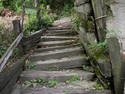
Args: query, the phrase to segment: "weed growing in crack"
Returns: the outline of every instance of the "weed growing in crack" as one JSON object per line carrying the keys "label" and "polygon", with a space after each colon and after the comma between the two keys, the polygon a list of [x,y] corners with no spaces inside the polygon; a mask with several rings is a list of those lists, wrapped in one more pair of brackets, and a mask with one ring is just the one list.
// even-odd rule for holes
{"label": "weed growing in crack", "polygon": [[70,79],[65,82],[67,83],[72,83],[74,81],[79,81],[81,79],[77,76],[75,76]]}
{"label": "weed growing in crack", "polygon": [[25,86],[23,87],[27,88],[31,87],[36,88],[38,84],[44,86],[51,88],[55,86],[56,86],[59,81],[57,80],[52,80],[46,81],[46,80],[42,78],[39,78],[35,80],[25,81],[24,84]]}

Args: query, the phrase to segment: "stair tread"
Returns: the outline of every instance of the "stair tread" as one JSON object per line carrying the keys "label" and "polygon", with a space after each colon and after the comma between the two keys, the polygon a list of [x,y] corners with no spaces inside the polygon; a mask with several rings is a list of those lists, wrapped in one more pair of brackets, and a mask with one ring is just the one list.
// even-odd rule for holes
{"label": "stair tread", "polygon": [[58,85],[54,86],[58,88],[56,89],[62,89],[60,88],[65,89],[67,88],[68,90],[68,88],[71,89],[96,89],[93,87],[97,84],[95,83],[97,82],[93,81],[79,80],[75,80],[77,81],[73,81],[69,83],[61,82],[56,84]]}
{"label": "stair tread", "polygon": [[45,32],[60,32],[71,31],[71,29],[63,29],[59,30],[61,29],[53,30],[49,30],[49,29]]}
{"label": "stair tread", "polygon": [[70,57],[75,55],[76,56],[84,54],[83,48],[82,50],[81,47],[74,47],[72,48],[68,48],[60,50],[50,51],[42,53],[35,53],[33,54],[28,58],[32,61],[37,61],[41,60],[54,59],[58,59],[66,57]]}
{"label": "stair tread", "polygon": [[42,52],[49,51],[58,50],[62,49],[75,47],[79,47],[80,45],[78,42],[77,44],[67,45],[63,46],[59,46],[49,47],[39,48],[35,49],[34,53],[35,52]]}
{"label": "stair tread", "polygon": [[78,56],[66,57],[65,58],[57,59],[52,59],[48,60],[48,59],[44,61],[40,60],[36,61],[31,61],[31,64],[35,66],[37,70],[58,70],[63,69],[80,68],[84,65],[89,65],[88,58],[86,56],[82,55]]}
{"label": "stair tread", "polygon": [[38,64],[49,64],[57,63],[61,62],[59,63],[66,61],[71,61],[76,60],[83,59],[87,60],[88,58],[83,55],[79,56],[71,57],[67,57],[59,59],[52,59],[44,61],[38,61],[33,63]]}
{"label": "stair tread", "polygon": [[22,76],[20,76],[22,80],[34,80],[38,78],[42,78],[48,80],[58,80],[60,82],[64,82],[71,79],[72,77],[76,76],[82,79],[91,80],[93,79],[95,74],[93,73],[81,70],[74,71],[70,70],[58,71],[45,71],[31,70],[26,70],[28,71],[24,71],[21,75]]}
{"label": "stair tread", "polygon": [[64,45],[73,44],[77,42],[74,40],[65,40],[63,41],[53,41],[41,42],[37,45],[40,46],[54,46],[61,45],[59,46]]}
{"label": "stair tread", "polygon": [[40,38],[61,38],[59,39],[63,38],[70,39],[75,39],[79,37],[73,36],[43,36]]}
{"label": "stair tread", "polygon": [[48,51],[43,53],[35,53],[32,55],[30,56],[40,56],[38,55],[43,56],[51,54],[62,53],[75,51],[79,51],[79,50],[83,51],[84,50],[80,47],[73,47],[69,48],[65,48],[61,50]]}
{"label": "stair tread", "polygon": [[16,86],[11,94],[112,94],[111,91],[112,90],[93,90],[91,89],[87,90],[89,89],[84,89],[70,88],[45,88],[41,87],[33,88],[28,88],[26,89],[20,86],[21,87],[18,86],[17,88]]}
{"label": "stair tread", "polygon": [[61,30],[64,29],[62,30],[67,29],[71,29],[71,27],[58,27],[54,26],[56,27],[52,26],[54,27],[48,27],[48,30]]}

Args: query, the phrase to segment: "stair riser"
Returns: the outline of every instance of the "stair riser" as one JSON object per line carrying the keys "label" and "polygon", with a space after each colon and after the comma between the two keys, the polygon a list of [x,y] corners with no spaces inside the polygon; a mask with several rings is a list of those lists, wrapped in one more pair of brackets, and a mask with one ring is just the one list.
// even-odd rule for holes
{"label": "stair riser", "polygon": [[52,30],[50,31],[45,32],[47,33],[59,33],[70,32],[72,30]]}
{"label": "stair riser", "polygon": [[47,41],[55,41],[68,40],[76,40],[78,38],[74,39],[76,38],[43,38],[42,37],[41,42],[44,41],[44,42]]}
{"label": "stair riser", "polygon": [[40,50],[35,50],[35,53],[37,53],[49,51],[59,50],[68,48],[73,47],[77,47],[78,46],[79,48],[79,44],[74,45],[63,46],[57,47],[59,46],[55,47],[44,48],[38,49]]}
{"label": "stair riser", "polygon": [[76,35],[69,32],[65,32],[63,33],[49,33],[45,35],[48,36],[67,36]]}
{"label": "stair riser", "polygon": [[41,64],[43,63],[36,65],[36,69],[38,70],[51,71],[52,70],[53,71],[65,69],[79,68],[82,68],[83,65],[89,65],[89,61],[88,63],[87,59],[81,58],[82,59],[68,61],[60,62],[58,62],[50,64]]}
{"label": "stair riser", "polygon": [[71,41],[69,42],[61,43],[49,44],[38,44],[38,47],[47,47],[58,46],[62,46],[71,45],[77,43],[75,41]]}
{"label": "stair riser", "polygon": [[69,57],[82,54],[85,52],[82,50],[74,50],[76,51],[66,52],[60,53],[52,54],[41,56],[31,56],[30,59],[32,62],[42,60],[55,59],[64,58],[65,57]]}
{"label": "stair riser", "polygon": [[66,29],[64,30],[71,29],[71,27],[48,27],[48,30],[63,30]]}
{"label": "stair riser", "polygon": [[48,90],[50,89],[41,88],[43,89],[33,90],[30,89],[25,91],[25,89],[22,94],[112,94],[111,91],[112,90],[97,90],[99,91],[95,90],[88,90],[74,89],[66,89],[68,88],[64,89],[60,89],[56,90],[58,89],[51,90],[53,89]]}

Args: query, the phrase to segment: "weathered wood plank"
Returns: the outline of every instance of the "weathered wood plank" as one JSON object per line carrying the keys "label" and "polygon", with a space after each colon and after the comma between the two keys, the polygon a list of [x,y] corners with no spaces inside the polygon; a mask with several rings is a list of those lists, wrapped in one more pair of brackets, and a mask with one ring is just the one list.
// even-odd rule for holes
{"label": "weathered wood plank", "polygon": [[15,64],[7,70],[5,72],[1,72],[0,75],[0,94],[10,94],[10,92],[16,82],[17,79],[21,72],[22,71],[25,60],[27,57],[26,55],[24,58],[18,60],[16,64]]}
{"label": "weathered wood plank", "polygon": [[110,58],[112,65],[113,78],[114,82],[114,86],[115,94],[123,94],[124,88],[124,83],[125,75],[124,71],[125,67],[125,58],[123,56],[123,50],[121,41],[116,37],[111,37],[109,38],[108,39],[108,46],[110,54]]}
{"label": "weathered wood plank", "polygon": [[105,23],[106,25],[105,20],[106,16],[105,18],[106,12],[105,0],[91,0],[92,5],[94,13],[95,19],[97,20],[95,20],[97,32],[99,41],[102,42],[105,40],[106,32],[105,31],[105,26],[106,28]]}

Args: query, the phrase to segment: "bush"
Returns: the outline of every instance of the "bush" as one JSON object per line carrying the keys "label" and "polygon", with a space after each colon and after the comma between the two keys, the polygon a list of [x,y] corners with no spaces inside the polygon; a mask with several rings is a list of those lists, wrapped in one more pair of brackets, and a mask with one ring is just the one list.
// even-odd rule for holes
{"label": "bush", "polygon": [[35,10],[26,10],[26,14],[28,14],[28,22],[27,20],[28,24],[26,26],[26,28],[25,28],[27,32],[26,35],[29,35],[29,31],[33,32],[38,30],[42,28],[40,27],[45,27],[51,25],[53,22],[57,17],[57,16],[53,14],[52,16],[51,10],[46,10],[46,7],[43,5],[42,5],[39,7],[45,11],[41,11],[40,13],[41,19],[39,22],[36,16],[37,15],[37,11]]}
{"label": "bush", "polygon": [[0,14],[4,8],[3,5],[2,0],[0,0]]}

